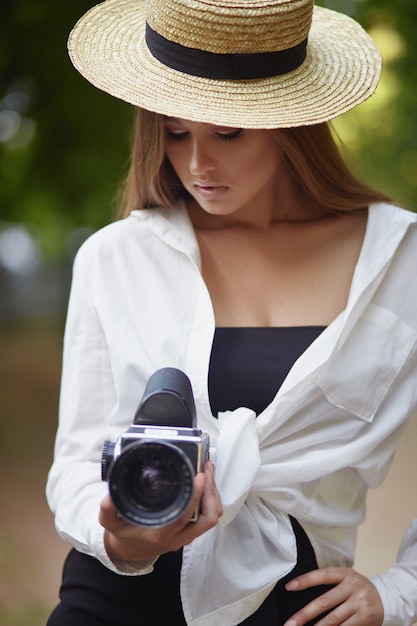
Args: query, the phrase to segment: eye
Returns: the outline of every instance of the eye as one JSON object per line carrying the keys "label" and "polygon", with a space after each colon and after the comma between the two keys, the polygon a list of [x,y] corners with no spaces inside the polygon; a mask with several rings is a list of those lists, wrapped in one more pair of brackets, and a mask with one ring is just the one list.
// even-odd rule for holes
{"label": "eye", "polygon": [[237,130],[222,132],[217,132],[216,135],[217,135],[219,139],[226,141],[231,141],[235,139],[236,139],[242,135],[243,129],[235,129]]}
{"label": "eye", "polygon": [[166,127],[165,130],[167,139],[178,141],[184,139],[188,136],[188,131],[182,130],[177,130],[171,129]]}

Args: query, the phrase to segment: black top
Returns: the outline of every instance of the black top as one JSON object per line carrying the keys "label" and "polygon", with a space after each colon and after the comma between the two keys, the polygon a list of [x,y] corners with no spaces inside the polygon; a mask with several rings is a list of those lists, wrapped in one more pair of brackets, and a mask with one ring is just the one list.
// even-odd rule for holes
{"label": "black top", "polygon": [[258,414],[270,404],[296,360],[320,334],[324,330],[325,326],[301,326],[297,327],[247,327],[216,328],[211,355],[208,386],[210,402],[213,415],[217,416],[219,411],[233,410],[242,406],[252,409]]}

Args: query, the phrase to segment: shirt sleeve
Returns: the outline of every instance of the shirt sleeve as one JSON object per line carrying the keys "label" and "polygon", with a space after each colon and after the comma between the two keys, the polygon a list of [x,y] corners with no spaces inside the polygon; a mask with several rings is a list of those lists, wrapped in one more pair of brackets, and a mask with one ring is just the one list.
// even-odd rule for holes
{"label": "shirt sleeve", "polygon": [[118,402],[113,379],[110,357],[105,335],[91,297],[91,291],[85,283],[86,270],[89,259],[78,256],[75,262],[64,340],[63,361],[58,429],[55,444],[54,461],[48,477],[47,488],[47,500],[54,514],[57,531],[62,538],[80,551],[98,558],[108,568],[118,573],[131,574],[144,574],[152,571],[152,562],[129,564],[110,561],[104,546],[104,530],[98,520],[100,503],[108,489],[107,484],[101,480],[101,451],[103,442],[109,435],[110,427],[109,422],[112,410]]}
{"label": "shirt sleeve", "polygon": [[414,517],[401,543],[396,564],[382,574],[376,576],[372,579],[381,597],[384,607],[384,619],[383,626],[410,626],[417,622],[417,518]]}

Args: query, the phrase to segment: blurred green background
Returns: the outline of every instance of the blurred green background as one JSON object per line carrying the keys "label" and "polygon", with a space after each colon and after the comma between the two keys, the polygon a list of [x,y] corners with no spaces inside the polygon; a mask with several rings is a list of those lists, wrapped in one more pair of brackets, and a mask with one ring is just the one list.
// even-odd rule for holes
{"label": "blurred green background", "polygon": [[[57,412],[62,333],[73,257],[78,247],[88,234],[112,220],[116,212],[115,195],[126,171],[132,108],[92,88],[72,67],[66,53],[66,38],[73,24],[94,3],[81,0],[59,3],[48,0],[4,0],[0,7],[0,414],[1,454],[0,458],[2,507],[0,529],[0,626],[36,626],[44,624],[46,616],[56,601],[62,559],[68,548],[55,536],[52,518],[44,501],[44,486],[51,459]],[[336,121],[335,127],[350,151],[351,162],[358,174],[412,210],[417,209],[417,2],[410,0],[325,0],[317,3],[346,13],[359,20],[374,38],[384,56],[384,74],[375,97]]]}

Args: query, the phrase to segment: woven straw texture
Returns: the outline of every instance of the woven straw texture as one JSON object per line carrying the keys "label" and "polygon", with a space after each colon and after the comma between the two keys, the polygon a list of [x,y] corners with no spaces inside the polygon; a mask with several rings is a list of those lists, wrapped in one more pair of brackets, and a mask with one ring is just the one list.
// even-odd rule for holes
{"label": "woven straw texture", "polygon": [[[68,46],[71,60],[80,73],[96,87],[131,104],[163,114],[191,120],[242,128],[275,128],[308,125],[329,120],[347,111],[365,100],[375,91],[381,71],[381,56],[370,38],[357,22],[342,14],[319,7],[314,7],[311,26],[308,36],[307,58],[299,68],[283,75],[269,78],[233,81],[205,79],[183,73],[165,66],[151,55],[145,43],[145,0],[107,0],[93,8],[81,18],[70,35]],[[312,0],[149,0],[147,17],[152,28],[165,37],[187,46],[214,52],[263,52],[283,49],[301,42],[309,30],[312,7]]]}
{"label": "woven straw texture", "polygon": [[[246,53],[275,51],[289,48],[298,44],[307,36],[311,23],[313,0],[281,0],[273,2],[251,0],[208,2],[197,0],[180,1],[172,0],[147,0],[147,22],[160,34],[170,40],[188,47],[201,49],[221,54],[230,53]],[[204,30],[200,27],[204,20]]]}

